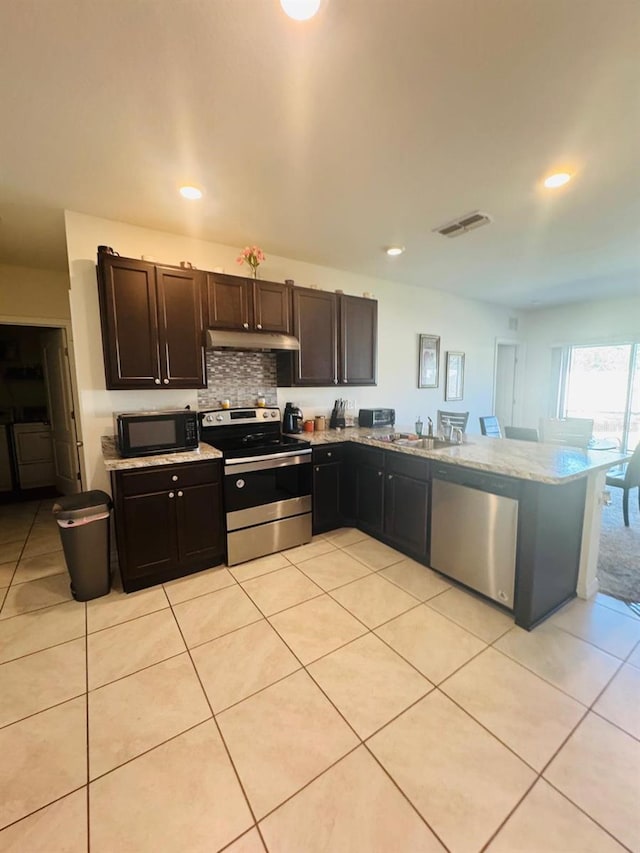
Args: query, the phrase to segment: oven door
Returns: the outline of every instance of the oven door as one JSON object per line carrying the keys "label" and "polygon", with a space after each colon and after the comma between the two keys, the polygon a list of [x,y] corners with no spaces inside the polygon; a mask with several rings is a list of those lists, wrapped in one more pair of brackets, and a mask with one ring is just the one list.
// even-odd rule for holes
{"label": "oven door", "polygon": [[277,455],[266,458],[247,458],[228,460],[225,465],[224,490],[227,526],[228,531],[238,530],[250,526],[311,512],[311,489],[312,481],[311,448]]}

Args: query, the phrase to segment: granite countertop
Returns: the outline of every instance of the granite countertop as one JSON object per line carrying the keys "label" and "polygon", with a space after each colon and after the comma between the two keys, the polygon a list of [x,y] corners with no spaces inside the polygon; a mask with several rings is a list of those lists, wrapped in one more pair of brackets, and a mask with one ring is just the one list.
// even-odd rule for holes
{"label": "granite countertop", "polygon": [[[616,451],[590,451],[554,445],[472,435],[462,444],[440,449],[428,450],[381,440],[394,431],[388,427],[375,429],[356,427],[303,434],[298,436],[309,440],[313,446],[333,443],[352,442],[369,446],[516,478],[551,484],[559,484],[571,482],[598,470],[607,469],[630,458],[630,454],[626,454]],[[381,438],[372,438],[377,432]]]}
{"label": "granite countertop", "polygon": [[176,453],[127,458],[122,458],[117,449],[114,436],[101,436],[102,453],[105,467],[108,471],[131,469],[196,462],[208,461],[222,458],[222,452],[201,441],[196,451],[183,451]]}

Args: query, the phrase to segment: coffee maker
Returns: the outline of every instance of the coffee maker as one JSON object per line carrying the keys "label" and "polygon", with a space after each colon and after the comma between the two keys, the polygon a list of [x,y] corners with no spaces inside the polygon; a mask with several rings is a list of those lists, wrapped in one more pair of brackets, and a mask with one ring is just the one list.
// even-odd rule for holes
{"label": "coffee maker", "polygon": [[282,429],[284,434],[298,433],[302,432],[301,423],[303,419],[303,414],[300,408],[291,402],[287,402],[285,406]]}

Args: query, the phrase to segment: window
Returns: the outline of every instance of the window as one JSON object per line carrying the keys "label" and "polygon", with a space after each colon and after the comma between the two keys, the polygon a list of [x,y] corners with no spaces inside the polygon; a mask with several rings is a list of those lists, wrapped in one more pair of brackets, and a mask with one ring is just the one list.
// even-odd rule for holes
{"label": "window", "polygon": [[596,438],[616,440],[621,448],[633,449],[640,441],[640,343],[596,346],[572,346],[562,350],[554,350],[554,363],[557,381],[557,413],[562,417],[592,418],[594,422],[594,434]]}

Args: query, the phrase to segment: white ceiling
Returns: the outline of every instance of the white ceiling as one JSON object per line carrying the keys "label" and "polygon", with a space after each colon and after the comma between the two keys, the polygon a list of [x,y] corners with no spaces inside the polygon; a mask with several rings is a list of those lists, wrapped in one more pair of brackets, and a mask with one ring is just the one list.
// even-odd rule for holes
{"label": "white ceiling", "polygon": [[[638,292],[640,200],[640,3],[636,0],[324,0],[318,17],[300,24],[286,18],[275,0],[2,0],[0,13],[3,44],[0,56],[0,263],[65,268],[63,208],[232,245],[259,244],[266,252],[521,307]],[[430,229],[478,208],[494,216],[494,224],[450,241]],[[552,194],[540,188],[541,177],[562,167],[576,173],[574,182]],[[186,182],[202,186],[206,196],[197,204],[179,199],[175,188]],[[389,260],[381,248],[394,242],[407,246],[405,256]]]}

